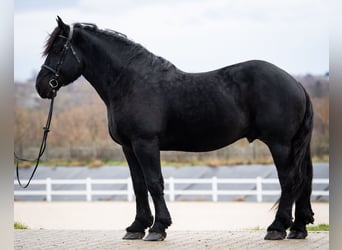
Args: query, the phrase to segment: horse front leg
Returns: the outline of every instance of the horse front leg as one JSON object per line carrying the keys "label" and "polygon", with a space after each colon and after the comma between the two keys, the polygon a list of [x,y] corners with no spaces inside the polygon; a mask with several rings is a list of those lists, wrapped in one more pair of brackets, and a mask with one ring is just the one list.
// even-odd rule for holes
{"label": "horse front leg", "polygon": [[151,194],[155,209],[155,219],[154,223],[152,227],[149,231],[149,235],[143,240],[152,241],[157,241],[166,239],[166,234],[165,230],[171,225],[171,218],[168,210],[166,204],[164,197],[164,183],[162,174],[161,170],[160,159],[160,154],[159,147],[157,139],[152,139],[148,140],[144,139],[139,139],[132,142],[134,152],[137,158],[142,170],[148,190]]}
{"label": "horse front leg", "polygon": [[136,216],[134,222],[128,227],[126,229],[127,232],[123,238],[128,240],[141,239],[145,236],[145,229],[149,227],[153,224],[153,217],[150,208],[148,200],[148,192],[143,173],[141,170],[139,163],[133,151],[129,148],[123,146],[123,151],[127,160],[129,167],[133,185],[134,192],[136,197]]}

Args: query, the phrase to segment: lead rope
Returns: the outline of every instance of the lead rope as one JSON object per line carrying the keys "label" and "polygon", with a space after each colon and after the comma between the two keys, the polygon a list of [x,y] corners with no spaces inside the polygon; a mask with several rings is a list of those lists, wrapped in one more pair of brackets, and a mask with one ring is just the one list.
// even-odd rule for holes
{"label": "lead rope", "polygon": [[[52,117],[53,109],[55,95],[55,93],[51,99],[49,112],[45,127],[43,127],[44,133],[43,132],[43,137],[39,152],[37,159],[33,160],[28,160],[17,156],[17,155],[14,151],[14,156],[16,160],[16,174],[19,185],[23,188],[27,188],[29,185],[36,171],[39,164],[41,158],[46,148],[46,143],[49,131],[50,131],[50,126]],[[27,184],[23,185],[20,180],[19,173],[19,163],[20,161],[31,162],[36,162],[36,164]]]}

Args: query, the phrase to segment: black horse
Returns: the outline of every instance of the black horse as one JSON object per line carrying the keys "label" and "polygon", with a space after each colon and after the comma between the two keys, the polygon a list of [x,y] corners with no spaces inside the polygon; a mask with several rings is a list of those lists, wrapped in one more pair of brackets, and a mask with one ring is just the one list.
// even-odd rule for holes
{"label": "black horse", "polygon": [[[128,162],[136,198],[136,216],[134,221],[126,230],[125,239],[142,239],[145,234],[145,229],[151,227],[145,240],[162,240],[167,236],[165,231],[171,224],[171,218],[163,196],[164,185],[160,162],[160,150],[172,150],[198,152],[215,150],[228,145],[242,138],[247,138],[249,142],[258,139],[264,142],[269,148],[276,166],[281,186],[281,194],[275,219],[268,228],[265,239],[272,240],[285,239],[286,231],[290,227],[289,239],[301,239],[307,236],[306,224],[314,222],[310,201],[313,173],[310,150],[310,145],[313,123],[313,112],[310,98],[300,83],[283,70],[267,62],[256,60],[240,63],[205,73],[187,73],[178,69],[168,61],[153,54],[140,45],[128,39],[119,32],[98,29],[95,24],[81,23],[67,25],[58,17],[57,26],[47,41],[44,53],[47,57],[36,81],[36,88],[41,98],[53,98],[60,87],[68,85],[82,75],[86,78],[95,89],[107,107],[109,132],[113,140],[121,145]],[[148,203],[148,192],[151,194],[155,209],[155,219],[152,214]],[[292,222],[292,207],[295,202],[295,220]]]}

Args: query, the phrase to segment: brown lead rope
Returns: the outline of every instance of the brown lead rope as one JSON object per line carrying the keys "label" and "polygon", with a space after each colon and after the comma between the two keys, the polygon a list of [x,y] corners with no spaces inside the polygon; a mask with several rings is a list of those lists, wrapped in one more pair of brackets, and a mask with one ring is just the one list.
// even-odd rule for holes
{"label": "brown lead rope", "polygon": [[[41,158],[46,148],[46,143],[49,131],[50,131],[50,126],[52,117],[55,94],[51,99],[50,105],[50,109],[48,115],[48,116],[45,127],[43,127],[44,132],[42,141],[37,159],[33,160],[29,160],[22,158],[18,157],[16,153],[14,151],[14,156],[16,160],[16,172],[17,178],[19,185],[23,188],[27,188],[29,185],[36,171],[39,164]],[[37,163],[36,164],[27,184],[23,185],[20,181],[19,172],[19,163],[20,161],[33,162]]]}

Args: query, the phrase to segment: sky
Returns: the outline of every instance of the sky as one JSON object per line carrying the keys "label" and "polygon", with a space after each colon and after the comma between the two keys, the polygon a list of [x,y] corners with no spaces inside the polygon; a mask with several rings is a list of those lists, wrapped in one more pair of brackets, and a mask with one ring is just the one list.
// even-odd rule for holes
{"label": "sky", "polygon": [[25,81],[31,78],[40,68],[44,61],[42,54],[44,43],[48,35],[56,26],[55,16],[59,15],[65,23],[84,22],[95,23],[98,27],[112,29],[125,34],[132,40],[142,45],[153,53],[167,59],[183,71],[192,72],[200,72],[212,70],[240,62],[255,59],[266,60],[282,68],[291,74],[325,74],[329,69],[329,14],[327,2],[322,0],[169,0],[65,0],[52,1],[40,0],[15,0],[14,25],[14,80],[19,81]]}

